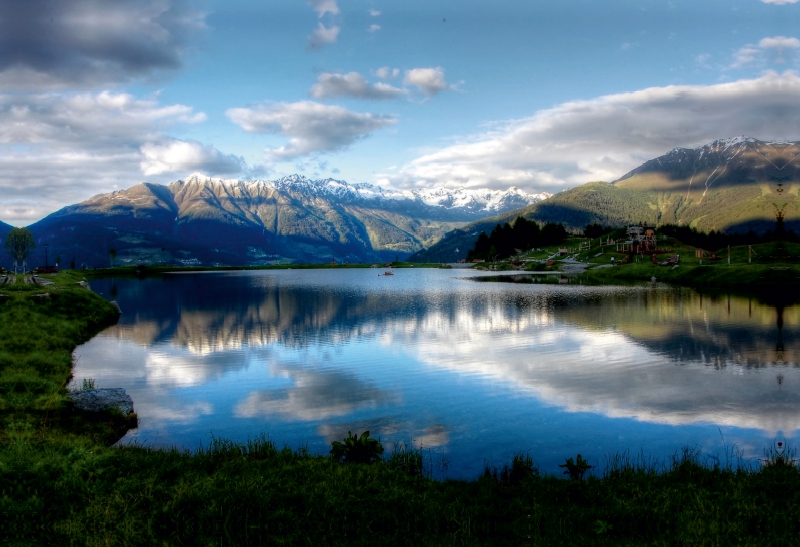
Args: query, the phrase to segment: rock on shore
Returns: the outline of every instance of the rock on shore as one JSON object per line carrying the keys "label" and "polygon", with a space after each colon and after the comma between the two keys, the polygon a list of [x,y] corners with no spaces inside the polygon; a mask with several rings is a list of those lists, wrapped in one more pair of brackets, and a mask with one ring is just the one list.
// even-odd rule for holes
{"label": "rock on shore", "polygon": [[133,401],[123,388],[107,388],[105,389],[95,389],[70,392],[69,396],[73,401],[76,407],[85,411],[96,412],[106,411],[116,407],[123,415],[127,415],[133,412]]}

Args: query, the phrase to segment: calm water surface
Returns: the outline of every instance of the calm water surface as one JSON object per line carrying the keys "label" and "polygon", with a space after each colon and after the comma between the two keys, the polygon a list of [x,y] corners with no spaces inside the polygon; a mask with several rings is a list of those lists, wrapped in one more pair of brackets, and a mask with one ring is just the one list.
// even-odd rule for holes
{"label": "calm water surface", "polygon": [[498,466],[518,452],[528,452],[545,471],[558,472],[557,464],[579,453],[603,467],[606,454],[628,451],[663,459],[684,446],[699,448],[707,458],[723,457],[725,446],[736,446],[748,458],[761,457],[765,448],[784,438],[792,445],[800,426],[799,307],[776,308],[738,297],[709,298],[693,291],[662,286],[603,287],[475,282],[478,272],[459,270],[397,270],[392,278],[367,270],[296,270],[178,274],[160,278],[92,281],[93,290],[118,301],[124,313],[119,322],[76,350],[75,379],[94,378],[99,387],[124,387],[133,398],[141,426],[120,441],[193,449],[208,443],[212,435],[239,440],[265,433],[277,443],[322,453],[349,431],[369,430],[389,446],[402,440],[430,450],[434,460],[449,459],[447,477],[474,478],[483,470],[484,460]]}

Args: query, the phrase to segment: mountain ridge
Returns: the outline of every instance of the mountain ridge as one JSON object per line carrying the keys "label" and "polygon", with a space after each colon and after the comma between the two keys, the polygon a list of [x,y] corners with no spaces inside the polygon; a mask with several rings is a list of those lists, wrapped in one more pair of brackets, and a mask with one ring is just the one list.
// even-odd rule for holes
{"label": "mountain ridge", "polygon": [[[50,245],[51,254],[62,259],[62,263],[106,266],[110,263],[110,248],[114,249],[119,263],[154,263],[251,265],[296,261],[362,261],[393,260],[434,244],[444,232],[494,211],[504,211],[549,197],[545,194],[532,195],[513,188],[505,191],[437,188],[431,191],[391,191],[368,183],[352,184],[334,179],[311,180],[301,175],[294,175],[273,181],[245,181],[194,174],[166,185],[141,183],[126,189],[97,195],[81,203],[65,207],[29,227],[40,242]],[[34,254],[32,263],[41,258]]]}
{"label": "mountain ridge", "polygon": [[497,223],[512,222],[518,215],[539,222],[563,223],[569,230],[580,231],[588,224],[615,226],[645,222],[651,225],[668,224],[686,225],[704,231],[717,230],[742,233],[751,230],[760,233],[774,228],[776,215],[780,210],[784,214],[786,229],[800,230],[800,141],[765,141],[745,136],[719,139],[695,148],[674,148],[665,154],[649,160],[612,182],[591,182],[559,193],[539,203],[468,224],[445,235],[439,243],[414,255],[411,260],[426,261],[439,256],[464,258],[480,232],[491,230]]}

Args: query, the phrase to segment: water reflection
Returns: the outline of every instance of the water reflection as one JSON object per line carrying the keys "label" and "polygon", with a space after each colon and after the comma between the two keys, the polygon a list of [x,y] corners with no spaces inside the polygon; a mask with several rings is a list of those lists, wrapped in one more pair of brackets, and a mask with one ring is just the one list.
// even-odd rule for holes
{"label": "water reflection", "polygon": [[275,376],[283,376],[291,380],[291,387],[253,391],[235,407],[234,416],[244,418],[284,416],[297,420],[321,420],[336,416],[348,415],[358,408],[372,408],[390,403],[396,397],[361,381],[355,374],[333,370],[312,368],[294,364],[278,364],[270,367],[270,373]]}
{"label": "water reflection", "polygon": [[76,378],[93,377],[103,386],[124,387],[133,395],[142,428],[132,436],[164,444],[195,446],[213,430],[216,435],[245,437],[266,430],[288,442],[323,447],[350,431],[367,429],[390,440],[409,436],[417,446],[443,447],[455,458],[467,449],[482,456],[529,449],[554,454],[589,444],[610,451],[670,444],[670,449],[705,438],[696,428],[725,426],[742,446],[758,447],[766,438],[794,434],[800,427],[800,399],[794,396],[799,376],[797,338],[799,307],[772,307],[745,298],[704,296],[691,291],[658,286],[624,288],[476,283],[466,278],[480,274],[443,270],[403,270],[387,280],[368,270],[289,272],[243,272],[169,276],[165,278],[92,282],[94,289],[109,296],[113,289],[124,313],[119,324],[78,349]]}

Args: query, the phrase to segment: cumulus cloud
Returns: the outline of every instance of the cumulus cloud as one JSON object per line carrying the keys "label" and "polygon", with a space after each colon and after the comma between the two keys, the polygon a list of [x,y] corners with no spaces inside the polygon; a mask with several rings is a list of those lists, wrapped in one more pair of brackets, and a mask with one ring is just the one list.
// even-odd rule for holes
{"label": "cumulus cloud", "polygon": [[221,152],[212,146],[191,140],[166,139],[162,142],[154,143],[146,143],[140,147],[143,158],[140,167],[143,174],[147,176],[168,173],[183,173],[193,170],[199,170],[208,175],[231,174],[237,174],[247,169],[243,158]]}
{"label": "cumulus cloud", "polygon": [[371,9],[369,11],[369,15],[373,17],[376,17],[381,15],[381,12],[377,10]]}
{"label": "cumulus cloud", "polygon": [[384,79],[396,78],[399,74],[400,70],[396,68],[385,67],[381,67],[375,71],[375,75],[379,78]]}
{"label": "cumulus cloud", "polygon": [[340,13],[336,0],[310,0],[308,2],[311,6],[313,10],[317,12],[319,17],[322,18],[326,13],[330,13],[335,15]]}
{"label": "cumulus cloud", "polygon": [[311,87],[310,93],[313,98],[327,98],[345,96],[362,99],[390,99],[395,98],[406,93],[406,91],[381,82],[371,85],[367,81],[362,75],[356,72],[351,72],[347,74],[324,73],[319,76],[316,84]]}
{"label": "cumulus cloud", "polygon": [[404,80],[404,84],[416,86],[425,94],[429,96],[433,96],[444,90],[451,88],[445,81],[443,70],[439,67],[434,68],[416,68],[406,71]]}
{"label": "cumulus cloud", "polygon": [[336,42],[340,29],[338,26],[326,27],[321,23],[319,23],[317,29],[308,37],[308,48],[312,50],[317,50]]}
{"label": "cumulus cloud", "polygon": [[204,15],[183,0],[119,0],[112,2],[101,0],[26,0],[2,2],[2,15],[0,19],[0,87],[8,89],[36,89],[78,86],[91,86],[125,82],[161,71],[180,68],[192,34],[204,27]]}
{"label": "cumulus cloud", "polygon": [[378,31],[381,30],[381,26],[377,24],[371,24],[368,29],[368,31],[373,33]]}
{"label": "cumulus cloud", "polygon": [[286,161],[310,154],[342,150],[376,130],[396,123],[396,118],[386,115],[352,112],[342,107],[325,105],[312,101],[302,101],[293,103],[278,103],[247,108],[233,108],[226,111],[226,115],[235,123],[248,132],[277,134],[291,138],[287,144],[275,149],[266,149],[265,154],[268,161]]}
{"label": "cumulus cloud", "polygon": [[738,68],[755,64],[765,64],[769,62],[777,64],[784,64],[794,56],[794,50],[800,49],[800,40],[794,37],[776,36],[761,39],[758,44],[748,44],[742,47],[735,53],[733,67]]}
{"label": "cumulus cloud", "polygon": [[19,224],[28,224],[64,206],[117,187],[124,188],[141,181],[142,168],[149,174],[166,173],[168,163],[188,162],[190,150],[194,150],[194,158],[218,171],[233,170],[237,160],[193,141],[182,142],[167,137],[166,132],[177,126],[201,123],[207,118],[186,105],[162,105],[152,99],[141,99],[125,93],[102,92],[79,94],[29,94],[24,97],[0,96],[0,220]]}
{"label": "cumulus cloud", "polygon": [[770,37],[764,38],[759,42],[759,46],[763,48],[788,49],[795,49],[800,48],[800,40],[793,37],[775,36],[777,37]]}
{"label": "cumulus cloud", "polygon": [[793,72],[777,73],[769,72],[758,78],[707,86],[673,86],[649,88],[633,92],[604,96],[590,100],[569,102],[538,112],[531,117],[506,123],[490,131],[418,158],[394,173],[380,176],[377,182],[398,187],[463,186],[505,189],[511,184],[529,191],[557,191],[593,180],[614,180],[647,160],[665,153],[674,147],[698,146],[716,139],[744,134],[763,139],[800,139],[800,78]]}

